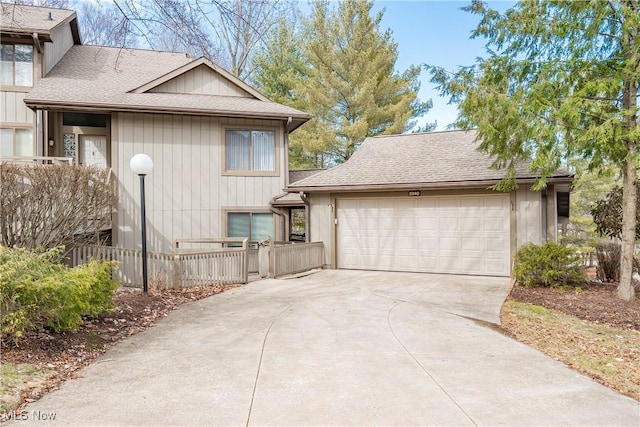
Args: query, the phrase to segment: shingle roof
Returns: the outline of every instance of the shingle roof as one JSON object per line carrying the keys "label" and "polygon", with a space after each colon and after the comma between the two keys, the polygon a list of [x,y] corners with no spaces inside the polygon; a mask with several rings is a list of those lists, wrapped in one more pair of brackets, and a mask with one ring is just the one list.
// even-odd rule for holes
{"label": "shingle roof", "polygon": [[294,120],[294,127],[305,122],[310,116],[298,110],[275,103],[248,97],[241,97],[164,93],[128,93],[143,85],[159,78],[187,64],[192,60],[183,54],[133,49],[127,49],[91,46],[73,46],[69,51],[44,79],[43,77],[26,96],[25,103],[32,108],[52,109],[61,108],[80,110],[89,109],[108,111],[138,111],[193,114],[238,117],[275,118],[280,119],[290,117]]}
{"label": "shingle roof", "polygon": [[[0,3],[0,23],[3,31],[11,30],[10,31],[27,33],[40,32],[48,32],[68,19],[75,16],[75,12],[71,10],[21,5],[9,3]],[[51,19],[48,19],[50,13]]]}
{"label": "shingle roof", "polygon": [[[374,137],[367,138],[353,156],[343,164],[289,185],[288,191],[314,191],[365,190],[417,187],[436,187],[486,185],[500,181],[505,175],[506,170],[496,170],[491,168],[492,160],[488,155],[477,151],[476,131],[447,131],[427,133]],[[538,176],[528,168],[528,164],[522,163],[516,169],[518,180],[533,180]],[[564,177],[570,179],[569,172],[557,171],[556,178]]]}

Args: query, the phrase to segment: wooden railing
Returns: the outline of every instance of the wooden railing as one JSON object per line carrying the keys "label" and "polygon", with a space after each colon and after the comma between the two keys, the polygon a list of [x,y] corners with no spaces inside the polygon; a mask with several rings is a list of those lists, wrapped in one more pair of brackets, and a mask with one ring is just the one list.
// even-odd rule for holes
{"label": "wooden railing", "polygon": [[[174,245],[174,253],[208,252],[212,250],[220,251],[228,248],[241,245],[245,238],[196,238],[192,239],[176,239]],[[248,241],[247,245],[248,257],[248,274],[258,273],[258,255],[257,242]]]}
{"label": "wooden railing", "polygon": [[[240,243],[241,247],[212,250],[198,251],[192,250],[171,254],[152,252],[147,252],[147,263],[149,282],[150,287],[184,287],[211,284],[231,284],[248,283],[248,264],[249,258],[247,244],[247,239],[236,239],[236,243]],[[114,275],[124,286],[140,286],[142,282],[142,256],[140,250],[129,249],[105,246],[85,246],[73,249],[72,256],[73,265],[86,264],[90,259],[119,261],[118,267],[114,271]]]}
{"label": "wooden railing", "polygon": [[323,242],[300,243],[286,242],[270,242],[269,267],[269,276],[275,278],[291,274],[294,274],[318,268],[324,267],[324,246]]}
{"label": "wooden railing", "polygon": [[0,162],[16,162],[21,163],[44,164],[44,165],[51,164],[73,164],[73,158],[69,157],[59,157],[37,156],[30,156],[28,157],[0,157]]}

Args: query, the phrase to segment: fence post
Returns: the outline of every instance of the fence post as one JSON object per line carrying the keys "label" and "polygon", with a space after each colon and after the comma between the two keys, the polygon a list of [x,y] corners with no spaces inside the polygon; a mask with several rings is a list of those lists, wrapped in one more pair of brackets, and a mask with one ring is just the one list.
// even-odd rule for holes
{"label": "fence post", "polygon": [[276,276],[276,270],[275,253],[276,251],[275,246],[275,242],[270,236],[268,240],[269,250],[269,277],[271,278],[275,278]]}
{"label": "fence post", "polygon": [[244,256],[242,269],[243,269],[242,273],[243,279],[243,284],[247,284],[248,282],[249,257],[249,255],[248,238],[244,238],[242,243],[243,251],[243,256]]}
{"label": "fence post", "polygon": [[176,253],[174,254],[173,267],[172,284],[171,284],[173,288],[179,288],[182,286],[181,281],[181,276],[180,255]]}

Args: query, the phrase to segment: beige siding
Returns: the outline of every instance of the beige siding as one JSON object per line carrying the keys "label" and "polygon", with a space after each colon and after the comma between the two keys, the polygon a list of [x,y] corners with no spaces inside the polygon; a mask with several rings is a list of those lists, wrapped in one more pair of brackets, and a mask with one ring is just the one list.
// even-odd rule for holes
{"label": "beige siding", "polygon": [[64,55],[74,44],[72,33],[69,25],[65,25],[54,30],[51,35],[53,43],[44,43],[44,74],[46,75],[60,60]]}
{"label": "beige siding", "polygon": [[335,203],[332,203],[331,197],[327,194],[318,193],[309,195],[310,204],[310,241],[316,242],[320,241],[324,242],[325,254],[325,262],[329,265],[335,266],[334,261],[334,225],[334,211]]}
{"label": "beige siding", "polygon": [[150,92],[167,93],[181,93],[228,96],[243,97],[251,97],[251,95],[206,66],[202,65],[186,73],[170,80],[157,87],[150,90]]}
{"label": "beige siding", "polygon": [[24,104],[24,99],[27,94],[26,92],[4,92],[0,92],[0,121],[4,124],[9,124],[32,125],[35,121],[35,113]]}
{"label": "beige siding", "polygon": [[[172,251],[173,240],[181,238],[221,237],[225,235],[223,213],[225,208],[240,207],[267,209],[271,198],[281,193],[284,186],[283,173],[275,177],[222,176],[223,162],[221,158],[223,128],[228,122],[221,122],[219,118],[147,114],[121,113],[112,115],[112,140],[114,168],[119,184],[121,199],[115,232],[116,245],[132,248],[140,248],[139,207],[139,178],[129,170],[129,160],[135,153],[146,153],[153,159],[154,169],[146,179],[146,190],[147,226],[149,250],[162,251]],[[278,141],[282,152],[283,140],[280,123],[265,121],[237,121],[233,123],[257,126],[278,126]],[[281,159],[280,171],[285,170]]]}
{"label": "beige siding", "polygon": [[532,191],[528,186],[521,186],[516,192],[516,221],[517,243],[517,249],[527,243],[541,244],[542,240],[541,196],[540,192]]}

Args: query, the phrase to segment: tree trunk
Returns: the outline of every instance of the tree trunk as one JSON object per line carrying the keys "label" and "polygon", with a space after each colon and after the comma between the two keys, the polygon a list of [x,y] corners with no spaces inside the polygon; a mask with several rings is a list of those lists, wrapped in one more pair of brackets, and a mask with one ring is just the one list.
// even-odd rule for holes
{"label": "tree trunk", "polygon": [[[633,261],[636,238],[636,229],[637,191],[636,187],[637,173],[637,143],[636,138],[633,134],[637,127],[637,114],[635,110],[637,105],[638,83],[634,74],[624,78],[622,100],[623,114],[622,125],[626,152],[626,156],[623,163],[622,232],[622,238],[620,280],[617,292],[618,297],[627,301],[631,301],[635,295],[633,283]],[[632,41],[637,35],[633,29],[631,33],[625,33],[624,38],[626,55],[629,63],[638,65],[637,52],[633,47]]]}
{"label": "tree trunk", "polygon": [[633,260],[635,245],[636,213],[636,206],[637,194],[635,182],[637,178],[637,173],[635,165],[636,154],[637,148],[635,142],[627,143],[628,157],[624,162],[623,171],[623,196],[622,203],[623,207],[622,226],[622,238],[620,276],[620,281],[617,291],[618,297],[629,302],[634,298],[633,275]]}

